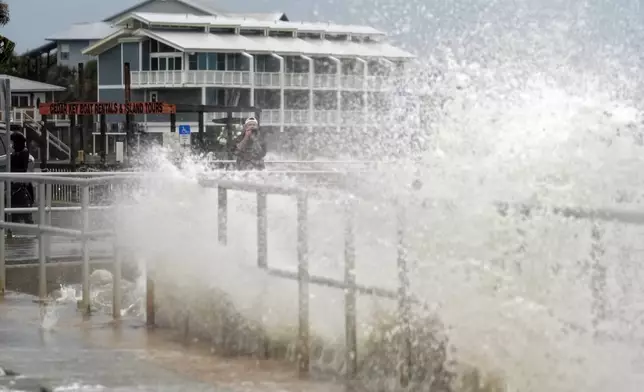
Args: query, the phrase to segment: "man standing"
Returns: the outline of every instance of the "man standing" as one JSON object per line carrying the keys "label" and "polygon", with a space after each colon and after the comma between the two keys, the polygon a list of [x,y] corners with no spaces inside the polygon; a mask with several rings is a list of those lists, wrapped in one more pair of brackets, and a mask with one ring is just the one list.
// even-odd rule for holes
{"label": "man standing", "polygon": [[[29,152],[26,145],[26,138],[21,132],[13,132],[10,137],[12,143],[13,151],[10,156],[11,164],[11,172],[18,173],[22,173],[33,172],[35,163],[34,157]],[[11,186],[11,207],[16,208],[27,208],[32,207],[35,199],[33,183],[29,182],[12,181]],[[33,223],[32,213],[11,213],[11,222],[23,222],[29,224]]]}
{"label": "man standing", "polygon": [[258,121],[254,118],[250,117],[245,121],[241,138],[236,144],[234,150],[236,157],[237,170],[263,170],[265,167],[264,162],[264,158],[266,154],[266,147],[259,132]]}

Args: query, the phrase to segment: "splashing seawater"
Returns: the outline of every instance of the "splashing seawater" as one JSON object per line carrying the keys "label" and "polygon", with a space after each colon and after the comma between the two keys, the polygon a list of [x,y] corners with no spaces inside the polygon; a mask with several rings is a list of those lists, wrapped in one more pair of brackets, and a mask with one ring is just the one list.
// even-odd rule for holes
{"label": "splashing seawater", "polygon": [[[410,199],[409,255],[416,262],[412,271],[414,293],[431,304],[448,329],[449,341],[456,349],[453,359],[502,375],[513,391],[599,391],[619,385],[619,391],[635,391],[642,379],[634,364],[640,354],[634,339],[643,332],[631,324],[639,317],[638,294],[629,289],[635,279],[618,282],[609,277],[608,301],[621,315],[608,315],[602,327],[605,334],[621,336],[617,341],[594,337],[591,273],[587,266],[592,251],[591,224],[535,214],[531,219],[499,216],[489,202],[501,199],[533,200],[567,204],[592,202],[601,205],[612,199],[612,189],[593,200],[587,189],[606,180],[617,181],[616,177],[594,179],[590,173],[576,177],[564,177],[556,184],[546,178],[566,171],[591,156],[584,153],[590,148],[606,156],[614,144],[574,135],[586,121],[614,140],[622,136],[612,132],[621,127],[623,120],[604,114],[608,107],[575,100],[559,90],[538,96],[547,102],[526,102],[527,107],[545,111],[522,124],[536,126],[557,125],[553,136],[528,140],[513,136],[499,137],[499,146],[485,140],[470,142],[500,150],[499,159],[463,168],[445,161],[459,145],[446,136],[442,141],[443,157],[422,160],[420,175],[426,185]],[[122,201],[126,209],[121,224],[127,246],[135,254],[146,259],[154,272],[172,280],[171,293],[157,294],[181,297],[170,313],[204,313],[203,299],[214,287],[226,293],[245,316],[262,322],[279,332],[297,325],[296,285],[274,278],[255,268],[255,196],[234,191],[229,194],[229,243],[223,247],[216,242],[217,193],[199,186],[196,177],[204,168],[196,161],[184,171],[158,164],[160,177],[143,182],[143,190]],[[419,171],[394,164],[364,179],[374,192],[357,207],[359,226],[357,277],[360,283],[396,288],[395,246],[392,207],[376,194],[385,180],[399,185],[399,197],[410,197],[404,182]],[[340,278],[342,273],[342,237],[337,229],[342,223],[342,209],[333,199],[323,199],[310,204],[311,271],[318,275]],[[269,196],[269,266],[295,270],[295,213],[293,200]],[[343,338],[342,293],[314,288],[311,295],[312,326],[316,334],[333,341]],[[626,266],[637,271],[636,255],[623,255],[637,239],[637,232],[617,225],[605,225],[608,234],[601,239],[606,251],[607,268],[616,278]],[[552,152],[555,146],[565,151],[582,150],[564,159],[564,153],[540,165],[538,155]],[[482,181],[477,177],[496,165],[500,168],[487,176],[497,179],[509,172],[502,185],[495,189],[493,180]],[[360,319],[367,323],[375,307],[363,302],[359,308]],[[541,181],[526,190],[527,179],[513,173],[516,169]],[[448,199],[453,203],[416,203],[414,199]],[[635,154],[639,146],[622,143],[619,150]],[[523,161],[507,157],[506,147],[525,157]],[[614,170],[628,169],[627,165],[608,161]],[[510,119],[529,112],[505,112]]]}
{"label": "splashing seawater", "polygon": [[77,302],[82,299],[76,286],[61,285],[59,289],[55,294],[52,302],[47,305],[43,310],[44,311],[41,316],[41,329],[48,331],[54,330],[58,321],[60,318],[60,314],[61,308],[72,305],[75,307]]}
{"label": "splashing seawater", "polygon": [[[640,173],[643,162],[639,67],[629,46],[598,40],[587,3],[571,3],[558,13],[555,2],[478,2],[456,1],[448,18],[427,5],[417,18],[429,13],[440,28],[418,61],[399,83],[424,92],[422,112],[410,115],[405,108],[384,107],[407,115],[394,121],[386,114],[372,114],[383,127],[368,130],[359,141],[363,150],[387,161],[371,173],[360,174],[358,215],[357,274],[358,282],[396,289],[395,218],[389,196],[403,198],[408,210],[407,246],[412,266],[413,293],[428,303],[447,327],[453,359],[501,375],[512,392],[639,391],[643,381],[639,343],[644,334],[641,322],[643,295],[637,245],[641,234],[636,228],[615,224],[568,220],[544,214],[501,216],[491,204],[498,200],[579,206],[639,208],[644,177]],[[160,303],[172,296],[180,299],[164,311],[177,314],[191,313],[198,322],[210,323],[204,302],[214,288],[226,292],[242,315],[259,321],[279,332],[297,324],[297,291],[295,283],[270,277],[256,267],[255,195],[238,192],[229,193],[228,246],[217,242],[217,193],[199,186],[197,176],[208,171],[199,159],[187,160],[179,170],[157,150],[141,158],[156,177],[142,180],[141,189],[119,200],[124,210],[119,216],[124,246],[170,284],[159,288]],[[309,205],[311,273],[341,279],[343,268],[342,208],[333,197],[323,194]],[[282,196],[269,196],[269,266],[296,270],[296,215],[294,201]],[[314,288],[311,294],[311,316],[314,333],[333,341],[343,339],[343,292]],[[599,261],[606,283],[601,295],[607,309],[597,324],[593,279]],[[359,320],[367,323],[376,307],[369,301],[360,301]],[[409,185],[418,178],[424,187],[411,193]],[[421,140],[411,149],[410,133]],[[339,145],[344,141],[329,139],[328,145]],[[602,233],[593,241],[594,230]]]}

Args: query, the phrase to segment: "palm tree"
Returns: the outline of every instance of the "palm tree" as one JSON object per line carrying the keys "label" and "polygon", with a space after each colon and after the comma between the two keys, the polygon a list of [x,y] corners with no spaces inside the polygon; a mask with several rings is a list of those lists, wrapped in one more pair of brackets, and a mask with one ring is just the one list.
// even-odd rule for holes
{"label": "palm tree", "polygon": [[10,14],[8,4],[4,1],[0,1],[0,26],[4,26],[9,23],[10,19]]}

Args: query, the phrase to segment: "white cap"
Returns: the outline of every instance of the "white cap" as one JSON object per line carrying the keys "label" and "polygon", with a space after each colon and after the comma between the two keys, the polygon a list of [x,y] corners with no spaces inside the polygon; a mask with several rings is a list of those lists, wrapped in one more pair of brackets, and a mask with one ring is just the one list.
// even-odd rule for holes
{"label": "white cap", "polygon": [[257,127],[258,125],[258,121],[253,117],[251,117],[247,119],[244,124],[244,128],[250,127],[252,126]]}

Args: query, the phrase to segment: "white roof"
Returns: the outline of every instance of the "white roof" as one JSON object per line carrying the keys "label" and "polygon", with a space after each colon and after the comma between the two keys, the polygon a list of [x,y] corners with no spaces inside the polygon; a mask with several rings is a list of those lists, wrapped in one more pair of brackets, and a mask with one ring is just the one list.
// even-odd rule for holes
{"label": "white roof", "polygon": [[220,0],[179,0],[182,2],[202,11],[212,14],[217,14],[223,11],[219,8]]}
{"label": "white roof", "polygon": [[207,16],[187,14],[178,14],[133,12],[115,22],[115,25],[124,25],[129,23],[133,19],[149,25],[182,26],[191,26],[230,27],[268,29],[317,33],[359,35],[384,36],[385,33],[369,26],[347,25],[342,25],[327,23],[289,22],[277,20],[263,20],[255,19],[247,15],[239,14],[235,17],[225,16]]}
{"label": "white roof", "polygon": [[225,15],[231,18],[242,19],[248,18],[260,21],[277,21],[283,19],[287,19],[285,13],[281,12],[271,12],[267,13],[225,13]]}
{"label": "white roof", "polygon": [[[222,11],[218,7],[219,0],[174,0],[177,2],[182,3],[207,14],[213,15],[220,14]],[[153,2],[158,0],[142,0],[123,10],[122,10],[115,14],[113,14],[103,20],[104,22],[108,22],[118,17],[129,13],[135,11],[145,5]]]}
{"label": "white roof", "polygon": [[304,39],[284,37],[249,36],[230,34],[219,34],[178,31],[153,31],[140,29],[136,31],[135,35],[149,37],[186,52],[210,51],[217,52],[236,52],[290,54],[299,54],[316,56],[361,57],[410,58],[415,56],[405,51],[383,42],[359,43],[343,40],[336,41],[320,39]]}
{"label": "white roof", "polygon": [[10,87],[12,92],[42,92],[61,91],[65,91],[66,88],[50,84],[30,80],[4,74],[0,74],[0,79],[10,79]]}
{"label": "white roof", "polygon": [[63,40],[98,40],[102,39],[116,31],[118,27],[114,27],[107,23],[101,22],[94,22],[92,23],[80,23],[74,24],[65,30],[49,36],[46,40],[54,41]]}

